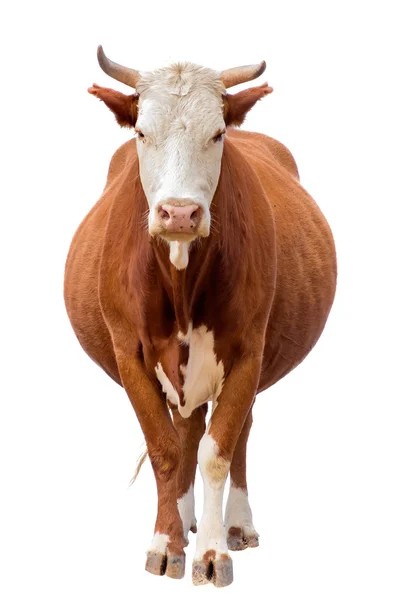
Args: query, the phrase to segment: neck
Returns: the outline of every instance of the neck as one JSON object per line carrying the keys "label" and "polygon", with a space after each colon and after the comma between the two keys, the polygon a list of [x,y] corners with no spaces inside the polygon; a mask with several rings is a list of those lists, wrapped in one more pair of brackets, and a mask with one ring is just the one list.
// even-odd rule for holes
{"label": "neck", "polygon": [[[227,140],[222,161],[219,183],[211,207],[211,231],[208,237],[195,240],[187,250],[175,248],[177,255],[188,259],[187,266],[181,269],[171,262],[171,250],[168,244],[158,239],[152,239],[144,227],[140,226],[146,213],[147,203],[138,175],[137,158],[133,155],[134,165],[127,163],[124,167],[126,175],[116,179],[116,194],[108,224],[110,230],[119,233],[108,238],[111,244],[105,246],[109,259],[104,264],[111,279],[117,276],[125,292],[123,296],[127,312],[140,329],[152,331],[150,335],[165,339],[178,330],[185,336],[192,321],[194,328],[201,325],[212,326],[216,334],[234,322],[238,327],[247,320],[243,317],[256,310],[259,298],[263,293],[263,278],[259,276],[267,267],[266,258],[270,252],[269,241],[272,237],[264,232],[271,230],[272,219],[268,216],[268,204],[260,214],[255,215],[251,198],[263,193],[257,179],[251,176],[250,168],[242,157]],[[126,266],[127,271],[117,274],[114,268],[114,257],[120,253],[124,256],[120,263]],[[234,292],[239,289],[246,289],[245,299]],[[137,174],[132,183],[132,170]]]}
{"label": "neck", "polygon": [[192,247],[187,248],[188,262],[185,268],[178,269],[171,261],[169,249],[166,244],[152,243],[157,265],[157,283],[161,285],[169,300],[179,332],[184,336],[187,332],[191,322],[204,319],[204,298],[208,289],[215,287],[216,282],[213,276],[218,261],[212,239],[204,239],[192,243]]}

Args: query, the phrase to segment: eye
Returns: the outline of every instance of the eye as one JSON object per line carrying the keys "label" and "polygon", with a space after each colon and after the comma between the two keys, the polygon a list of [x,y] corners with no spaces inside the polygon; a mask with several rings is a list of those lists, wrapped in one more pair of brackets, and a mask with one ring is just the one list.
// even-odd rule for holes
{"label": "eye", "polygon": [[225,130],[217,132],[214,136],[213,139],[214,142],[218,142],[222,140],[224,135],[226,132],[226,130]]}
{"label": "eye", "polygon": [[143,139],[145,137],[143,133],[141,133],[143,132],[139,130],[135,130],[138,138]]}

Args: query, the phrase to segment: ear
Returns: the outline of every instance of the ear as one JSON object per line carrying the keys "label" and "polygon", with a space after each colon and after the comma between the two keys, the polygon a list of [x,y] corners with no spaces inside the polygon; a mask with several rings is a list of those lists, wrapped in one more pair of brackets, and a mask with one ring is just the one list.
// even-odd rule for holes
{"label": "ear", "polygon": [[233,95],[227,94],[223,97],[224,103],[224,118],[227,126],[232,125],[240,126],[243,122],[248,111],[254,106],[256,102],[272,92],[273,88],[268,85],[268,83],[261,85],[262,86],[247,89]]}
{"label": "ear", "polygon": [[134,127],[137,119],[137,109],[139,94],[127,95],[111,89],[101,87],[94,83],[93,86],[88,89],[88,92],[103,101],[114,114],[118,123],[123,127]]}

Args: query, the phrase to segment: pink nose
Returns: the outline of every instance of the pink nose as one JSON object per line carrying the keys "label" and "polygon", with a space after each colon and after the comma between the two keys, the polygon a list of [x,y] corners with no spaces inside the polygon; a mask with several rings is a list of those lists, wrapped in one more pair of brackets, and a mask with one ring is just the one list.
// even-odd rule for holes
{"label": "pink nose", "polygon": [[167,232],[170,233],[193,233],[198,225],[201,217],[201,210],[198,205],[192,204],[181,206],[176,206],[168,204],[163,204],[159,209],[159,215]]}

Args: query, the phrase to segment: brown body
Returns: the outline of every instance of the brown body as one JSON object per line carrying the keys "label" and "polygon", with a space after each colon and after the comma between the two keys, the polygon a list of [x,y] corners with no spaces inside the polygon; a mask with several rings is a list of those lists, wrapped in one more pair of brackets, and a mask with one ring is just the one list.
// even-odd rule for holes
{"label": "brown body", "polygon": [[[114,155],[103,195],[81,224],[73,240],[66,265],[65,296],[67,311],[76,334],[85,351],[117,382],[121,384],[111,334],[102,309],[102,299],[104,268],[110,260],[119,258],[111,251],[127,236],[132,243],[126,261],[116,264],[116,271],[125,270],[120,292],[130,298],[138,315],[131,314],[132,346],[142,350],[148,361],[149,377],[154,378],[154,365],[162,358],[172,378],[184,358],[177,355],[185,350],[178,344],[176,336],[178,324],[184,329],[188,319],[210,325],[216,332],[218,355],[227,364],[233,359],[232,348],[237,344],[251,344],[251,336],[246,334],[247,319],[239,316],[248,312],[246,295],[257,282],[248,281],[249,290],[237,288],[235,297],[228,301],[233,305],[230,314],[227,299],[231,265],[226,266],[225,282],[219,272],[210,272],[204,262],[205,249],[199,248],[199,265],[195,264],[196,249],[191,250],[189,270],[193,272],[194,282],[187,273],[185,291],[181,289],[183,278],[170,267],[167,250],[159,242],[145,241],[146,249],[135,247],[136,239],[146,237],[143,220],[146,211],[145,198],[133,198],[132,182],[138,178],[135,140],[123,145]],[[302,361],[317,341],[323,329],[334,297],[336,280],[336,264],[333,240],[327,223],[314,201],[298,182],[297,167],[289,151],[278,142],[264,135],[230,129],[227,142],[240,152],[240,160],[256,172],[262,186],[259,197],[252,198],[257,210],[266,212],[268,228],[262,232],[270,246],[265,273],[256,274],[269,302],[263,307],[266,314],[270,311],[265,337],[265,345],[258,390],[262,391],[277,381]],[[198,309],[191,287],[197,287],[197,294],[209,291],[212,302],[202,299]],[[147,280],[136,282],[135,270],[141,268]],[[225,335],[232,341],[223,351]],[[200,270],[204,270],[204,281],[199,285]],[[239,252],[232,249],[233,255],[244,262]],[[202,246],[211,246],[210,240],[204,240]],[[141,212],[133,204],[142,202]],[[140,249],[146,256],[138,256]],[[140,220],[134,221],[139,212]]]}
{"label": "brown body", "polygon": [[[187,333],[191,321],[194,328],[204,325],[214,333],[216,358],[223,363],[225,377],[223,389],[213,414],[208,432],[218,443],[219,455],[207,463],[208,476],[218,485],[230,468],[232,484],[246,491],[245,456],[247,439],[251,424],[251,409],[255,394],[270,387],[302,361],[317,341],[323,329],[333,301],[336,282],[336,260],[333,240],[328,224],[315,203],[299,183],[296,165],[290,153],[282,144],[264,135],[229,129],[225,143],[220,179],[211,207],[212,225],[210,236],[193,243],[187,268],[179,272],[170,262],[165,241],[150,239],[145,224],[147,205],[139,177],[135,140],[127,142],[113,156],[104,193],[80,226],[73,240],[66,265],[65,298],[68,314],[77,337],[86,352],[109,376],[125,387],[144,432],[158,487],[159,505],[155,531],[169,534],[167,557],[150,552],[147,567],[148,571],[179,577],[183,574],[176,566],[183,555],[182,528],[175,501],[184,495],[194,480],[199,442],[204,432],[206,405],[197,408],[187,420],[172,405],[174,427],[169,417],[167,403],[155,374],[155,366],[160,363],[183,403],[181,366],[187,363],[188,347],[178,341],[178,332]],[[211,549],[196,566],[193,575],[195,581],[202,583],[211,577],[207,565],[214,560],[214,583],[224,586],[224,568]],[[230,529],[228,540],[231,550],[257,544],[257,539],[245,539],[239,523]]]}

